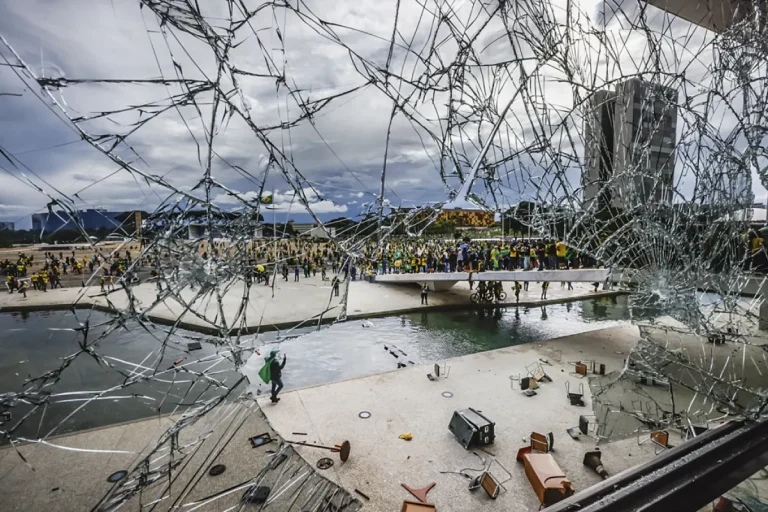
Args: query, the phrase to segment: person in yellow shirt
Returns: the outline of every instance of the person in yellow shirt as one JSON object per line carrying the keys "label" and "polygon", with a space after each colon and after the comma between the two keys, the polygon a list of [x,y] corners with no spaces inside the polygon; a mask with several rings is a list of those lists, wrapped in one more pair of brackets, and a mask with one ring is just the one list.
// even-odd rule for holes
{"label": "person in yellow shirt", "polygon": [[47,292],[47,287],[49,280],[49,279],[46,273],[42,273],[41,277],[42,279],[42,291]]}
{"label": "person in yellow shirt", "polygon": [[32,285],[35,290],[39,290],[39,285],[38,280],[39,282],[39,277],[37,273],[33,273],[30,278]]}
{"label": "person in yellow shirt", "polygon": [[565,262],[566,252],[567,249],[566,246],[563,242],[558,240],[555,245],[556,256],[557,260],[557,266],[558,270]]}

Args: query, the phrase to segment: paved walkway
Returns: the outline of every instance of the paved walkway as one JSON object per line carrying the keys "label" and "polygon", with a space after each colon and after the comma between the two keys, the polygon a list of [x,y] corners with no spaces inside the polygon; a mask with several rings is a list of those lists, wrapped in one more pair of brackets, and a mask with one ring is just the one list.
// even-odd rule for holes
{"label": "paved walkway", "polygon": [[[240,328],[249,332],[288,328],[305,321],[305,325],[336,319],[341,311],[340,300],[344,292],[342,283],[340,297],[334,296],[330,281],[322,281],[319,275],[293,282],[293,275],[287,282],[279,278],[274,288],[255,284],[246,292],[244,283],[238,282],[222,292],[222,309],[211,291],[197,298],[199,290],[183,289],[181,299],[191,305],[189,309],[174,298],[167,298],[157,303],[158,288],[151,282],[132,287],[132,293],[142,308],[150,307],[146,314],[152,320],[163,323],[175,323],[180,327],[207,332],[218,332],[224,325],[234,331]],[[449,290],[430,293],[428,306],[421,305],[420,290],[417,286],[405,286],[354,281],[349,283],[348,317],[352,319],[373,316],[384,316],[425,309],[442,309],[475,307],[469,299],[471,293],[468,283],[459,283]],[[0,312],[29,309],[69,308],[75,303],[79,307],[126,310],[130,304],[126,294],[121,288],[104,295],[98,287],[76,288],[72,287],[46,291],[29,291],[26,299],[17,294],[0,293]],[[541,284],[529,283],[529,291],[521,291],[520,306],[531,306],[575,300],[616,293],[600,291],[597,295],[587,283],[573,283],[574,290],[570,291],[554,282],[550,287],[547,300],[541,301]],[[508,296],[505,306],[515,305],[513,291],[507,286],[505,290]],[[248,303],[242,308],[246,298]]]}

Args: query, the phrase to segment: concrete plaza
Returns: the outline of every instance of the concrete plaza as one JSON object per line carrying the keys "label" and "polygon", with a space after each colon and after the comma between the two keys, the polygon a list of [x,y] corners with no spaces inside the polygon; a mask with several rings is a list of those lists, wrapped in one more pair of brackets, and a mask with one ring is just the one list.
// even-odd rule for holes
{"label": "concrete plaza", "polygon": [[[431,382],[425,374],[434,372],[431,366],[418,366],[378,375],[285,393],[277,406],[264,397],[258,401],[275,430],[286,438],[328,445],[350,440],[353,454],[346,463],[335,465],[325,473],[348,490],[359,489],[372,499],[364,503],[366,510],[388,512],[400,509],[403,501],[412,497],[399,485],[405,483],[416,489],[437,482],[427,498],[441,510],[499,510],[536,511],[540,505],[520,465],[515,460],[518,449],[526,445],[524,438],[535,432],[554,434],[554,458],[578,491],[600,481],[600,477],[582,464],[584,453],[595,448],[595,440],[584,435],[577,441],[568,436],[566,429],[578,425],[579,415],[592,413],[591,394],[586,381],[573,375],[573,360],[593,360],[605,364],[609,372],[619,370],[639,336],[636,326],[601,330],[537,344],[530,344],[475,354],[440,362],[450,367],[449,377]],[[482,450],[464,450],[447,428],[453,412],[468,407],[480,410],[496,424],[496,442]],[[639,445],[636,437],[601,445],[604,467],[612,474],[653,458],[656,446],[649,442]],[[505,490],[494,502],[482,490],[468,492],[468,479],[456,473],[465,468],[473,468],[465,473],[476,476],[484,465],[503,483]],[[529,365],[541,364],[553,382],[542,384],[534,397],[525,396],[516,385],[512,390],[510,376],[525,376]],[[574,390],[584,384],[586,407],[571,406],[566,396],[565,382]],[[311,462],[327,455],[322,450],[298,446],[298,451]],[[411,433],[413,441],[398,439],[402,433]],[[370,419],[359,418],[360,411],[371,412]],[[293,431],[307,432],[308,436],[290,436]],[[444,392],[453,393],[450,398],[443,397]],[[680,441],[672,432],[673,442]]]}

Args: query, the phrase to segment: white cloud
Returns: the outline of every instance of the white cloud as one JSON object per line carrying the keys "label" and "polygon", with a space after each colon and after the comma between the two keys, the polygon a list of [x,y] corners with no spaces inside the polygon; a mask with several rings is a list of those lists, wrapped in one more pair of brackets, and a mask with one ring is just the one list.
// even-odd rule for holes
{"label": "white cloud", "polygon": [[[344,204],[336,204],[333,200],[323,199],[313,190],[305,187],[302,191],[308,206],[303,205],[299,196],[294,190],[285,191],[265,192],[263,196],[272,196],[272,203],[263,205],[267,210],[282,213],[298,213],[311,212],[318,214],[340,212],[346,212],[349,208]],[[217,194],[213,199],[213,203],[220,207],[233,207],[242,206],[242,202],[232,195],[224,194]],[[251,201],[256,201],[259,196],[257,191],[251,191],[241,193],[234,191],[241,198]]]}

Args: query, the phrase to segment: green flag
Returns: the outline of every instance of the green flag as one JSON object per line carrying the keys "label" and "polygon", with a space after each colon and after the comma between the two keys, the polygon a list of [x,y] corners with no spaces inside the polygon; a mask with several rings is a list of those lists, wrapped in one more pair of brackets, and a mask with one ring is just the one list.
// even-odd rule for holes
{"label": "green flag", "polygon": [[271,372],[270,368],[273,358],[265,358],[265,363],[259,371],[259,377],[263,380],[266,385],[271,381]]}

